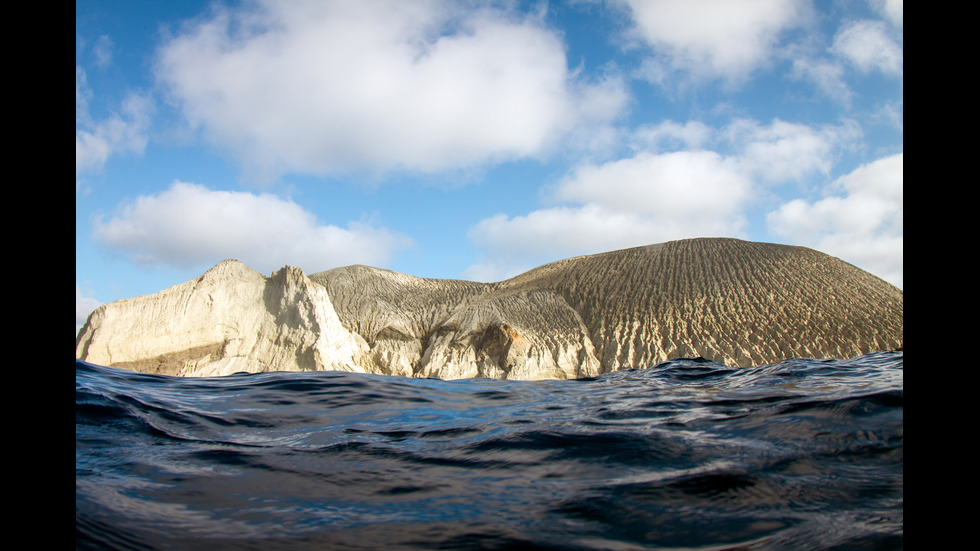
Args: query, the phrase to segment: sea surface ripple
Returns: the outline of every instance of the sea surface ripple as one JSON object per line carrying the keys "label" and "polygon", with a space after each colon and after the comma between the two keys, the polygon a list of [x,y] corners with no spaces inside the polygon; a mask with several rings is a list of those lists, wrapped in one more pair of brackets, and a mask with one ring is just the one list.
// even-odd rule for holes
{"label": "sea surface ripple", "polygon": [[76,549],[384,549],[741,550],[786,549],[901,549],[903,545],[903,352],[875,353],[850,360],[792,360],[755,368],[736,368],[693,358],[571,381],[435,380],[337,372],[240,374],[221,378],[179,378],[135,373],[76,361]]}

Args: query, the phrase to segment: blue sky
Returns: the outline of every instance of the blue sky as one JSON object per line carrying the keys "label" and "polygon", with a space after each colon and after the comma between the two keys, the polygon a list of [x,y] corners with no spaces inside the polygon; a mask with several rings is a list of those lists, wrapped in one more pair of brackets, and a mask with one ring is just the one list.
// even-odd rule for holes
{"label": "blue sky", "polygon": [[288,263],[310,273],[345,265],[366,264],[424,277],[498,281],[561,258],[690,237],[721,236],[807,246],[835,255],[903,287],[903,0],[836,1],[766,0],[632,0],[544,2],[394,1],[146,2],[76,1],[76,330],[97,304],[157,291],[195,277],[223,259],[236,258],[266,275]]}

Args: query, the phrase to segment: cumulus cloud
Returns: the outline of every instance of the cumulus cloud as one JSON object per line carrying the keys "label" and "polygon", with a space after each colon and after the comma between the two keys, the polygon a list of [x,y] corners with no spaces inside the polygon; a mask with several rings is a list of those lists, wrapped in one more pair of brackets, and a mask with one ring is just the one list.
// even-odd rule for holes
{"label": "cumulus cloud", "polygon": [[865,269],[900,287],[903,283],[903,152],[862,166],[832,183],[826,190],[826,197],[814,202],[798,199],[785,203],[766,217],[771,231],[795,244],[808,246],[841,258]]}
{"label": "cumulus cloud", "polygon": [[378,171],[401,169],[428,172],[474,166],[488,162],[545,155],[556,142],[585,125],[600,127],[619,115],[627,100],[626,86],[614,79],[591,83],[579,81],[568,69],[563,42],[557,33],[544,27],[535,16],[518,16],[489,5],[475,10],[471,4],[436,0],[425,2],[305,2],[255,2],[240,10],[216,8],[213,14],[182,29],[160,49],[156,75],[179,103],[187,119],[261,178],[289,171],[316,173],[363,169]]}
{"label": "cumulus cloud", "polygon": [[518,274],[544,262],[563,258],[661,242],[698,235],[727,235],[741,236],[746,223],[744,217],[735,209],[718,217],[690,204],[683,210],[671,213],[659,212],[621,211],[599,203],[588,203],[578,206],[560,206],[536,210],[526,215],[510,217],[500,214],[483,220],[473,227],[468,234],[471,241],[485,253],[484,260],[467,268],[464,274],[465,278],[481,281],[499,281]]}
{"label": "cumulus cloud", "polygon": [[840,30],[835,37],[831,50],[847,60],[862,72],[880,71],[889,75],[901,75],[903,71],[903,51],[901,46],[890,36],[886,23],[879,21],[863,20],[850,23]]}
{"label": "cumulus cloud", "polygon": [[764,182],[783,183],[800,180],[813,173],[828,174],[836,159],[836,155],[840,148],[861,138],[863,132],[854,121],[845,121],[838,125],[811,126],[778,120],[764,126],[751,119],[738,119],[723,130],[724,139],[732,146],[743,170]]}
{"label": "cumulus cloud", "polygon": [[784,56],[792,62],[791,79],[812,82],[820,94],[850,108],[855,94],[848,79],[851,67],[862,73],[880,72],[890,77],[901,77],[903,71],[902,24],[902,0],[878,0],[872,3],[885,20],[845,20],[832,38],[829,47],[823,37],[815,34],[803,41],[784,45]]}
{"label": "cumulus cloud", "polygon": [[148,139],[148,130],[154,103],[146,96],[134,93],[126,96],[118,111],[103,119],[93,120],[88,112],[88,102],[92,94],[87,85],[85,71],[76,65],[76,178],[82,173],[100,170],[111,155],[122,153],[131,153],[140,154],[145,150]]}
{"label": "cumulus cloud", "polygon": [[181,268],[206,266],[228,258],[235,258],[266,274],[287,264],[301,267],[310,273],[338,266],[360,263],[378,266],[385,265],[395,252],[410,245],[408,238],[368,222],[350,222],[345,228],[320,224],[314,215],[293,202],[272,195],[210,190],[203,186],[177,181],[167,190],[157,195],[142,196],[124,207],[112,218],[95,220],[93,235],[108,247],[126,254],[136,264],[146,266],[164,265]]}
{"label": "cumulus cloud", "polygon": [[845,68],[837,59],[830,60],[820,56],[802,52],[797,48],[791,53],[792,65],[791,77],[797,80],[809,81],[814,84],[819,92],[824,96],[838,102],[843,105],[850,106],[854,95],[845,78]]}
{"label": "cumulus cloud", "polygon": [[903,6],[903,0],[873,0],[873,5],[875,9],[884,15],[894,25],[898,27],[903,27],[903,17],[904,13]]}
{"label": "cumulus cloud", "polygon": [[794,0],[658,0],[624,0],[630,9],[638,38],[652,48],[653,54],[647,65],[648,76],[655,81],[664,80],[679,70],[697,79],[720,78],[731,81],[739,81],[745,78],[754,70],[767,62],[782,32],[801,23],[803,4]]}
{"label": "cumulus cloud", "polygon": [[672,151],[683,149],[700,149],[709,142],[713,134],[712,129],[705,124],[698,121],[692,121],[682,124],[670,120],[657,124],[638,127],[632,134],[632,148],[637,151],[647,151],[651,152]]}
{"label": "cumulus cloud", "polygon": [[556,200],[599,205],[617,212],[655,215],[662,221],[675,220],[678,224],[690,214],[693,198],[698,198],[697,210],[709,216],[724,219],[738,210],[747,198],[751,182],[740,173],[722,155],[709,151],[683,151],[663,154],[641,153],[633,157],[594,166],[579,167],[554,193]]}
{"label": "cumulus cloud", "polygon": [[539,264],[564,257],[692,237],[713,236],[748,237],[747,212],[765,189],[829,172],[840,149],[861,134],[854,123],[813,127],[776,120],[767,125],[742,118],[719,130],[694,121],[682,125],[672,121],[640,129],[634,142],[640,148],[631,157],[603,163],[581,165],[554,186],[547,198],[551,205],[520,216],[497,215],[478,222],[467,236],[486,255],[482,261],[468,269],[465,276],[486,281],[503,279]]}
{"label": "cumulus cloud", "polygon": [[486,257],[482,262],[468,267],[463,274],[465,278],[478,281],[499,281],[518,274],[545,261],[591,252],[642,244],[638,233],[657,229],[648,225],[648,218],[634,214],[612,211],[600,205],[589,204],[575,207],[560,206],[536,210],[526,215],[510,217],[501,214],[482,220],[469,231],[469,240],[485,253]]}
{"label": "cumulus cloud", "polygon": [[469,239],[486,254],[486,260],[466,270],[466,277],[487,281],[503,279],[545,261],[564,257],[655,243],[697,235],[741,236],[745,230],[746,221],[742,211],[749,197],[752,183],[731,161],[712,151],[682,151],[660,154],[642,153],[633,157],[607,163],[580,167],[557,186],[551,197],[552,201],[573,203],[536,210],[524,216],[508,217],[502,214],[481,221],[470,230]]}

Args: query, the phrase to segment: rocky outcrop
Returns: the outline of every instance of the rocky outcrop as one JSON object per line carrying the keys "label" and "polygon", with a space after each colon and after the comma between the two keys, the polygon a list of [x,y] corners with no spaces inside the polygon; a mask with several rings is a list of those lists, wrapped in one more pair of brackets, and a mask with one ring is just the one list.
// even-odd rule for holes
{"label": "rocky outcrop", "polygon": [[152,295],[99,306],[76,337],[76,358],[99,364],[173,375],[219,375],[240,371],[305,370],[346,370],[419,377],[459,378],[562,379],[583,377],[625,368],[648,367],[673,358],[698,356],[734,366],[761,365],[793,357],[842,358],[903,347],[903,291],[841,260],[807,248],[716,238],[678,241],[562,260],[499,283],[425,279],[364,266],[349,266],[305,276],[298,268],[286,267],[267,278],[236,261],[224,261],[199,278]]}
{"label": "rocky outcrop", "polygon": [[76,339],[76,357],[93,363],[144,372],[183,376],[217,376],[240,372],[323,370],[365,371],[368,367],[362,364],[367,347],[363,339],[347,330],[341,323],[324,288],[308,279],[299,268],[286,266],[268,278],[237,261],[229,260],[220,263],[197,279],[170,288],[155,294],[123,300],[101,306],[92,313]]}
{"label": "rocky outcrop", "polygon": [[344,325],[364,338],[371,348],[370,359],[379,373],[452,379],[478,377],[536,379],[573,378],[597,374],[599,370],[584,323],[575,311],[553,290],[516,287],[503,283],[487,284],[453,280],[424,279],[362,266],[352,266],[314,274],[310,278],[326,288]]}
{"label": "rocky outcrop", "polygon": [[770,363],[794,357],[823,358],[848,358],[874,351],[897,349],[903,345],[903,292],[879,278],[831,256],[807,248],[727,239],[690,239],[565,260],[535,269],[510,281],[508,285],[554,289],[585,321],[603,371],[651,365],[679,357],[702,357],[728,365],[744,367]]}

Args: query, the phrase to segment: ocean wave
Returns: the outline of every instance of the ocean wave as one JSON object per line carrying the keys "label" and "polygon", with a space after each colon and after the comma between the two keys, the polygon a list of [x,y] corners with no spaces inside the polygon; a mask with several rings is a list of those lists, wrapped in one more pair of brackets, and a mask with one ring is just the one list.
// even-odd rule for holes
{"label": "ocean wave", "polygon": [[80,549],[526,549],[779,549],[902,548],[903,536],[903,353],[890,351],[844,361],[798,359],[755,368],[734,368],[698,359],[675,360],[646,369],[625,370],[572,381],[438,380],[333,372],[240,374],[218,378],[178,378],[136,373],[76,361],[76,547]]}

